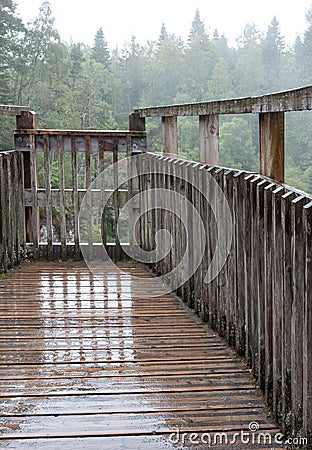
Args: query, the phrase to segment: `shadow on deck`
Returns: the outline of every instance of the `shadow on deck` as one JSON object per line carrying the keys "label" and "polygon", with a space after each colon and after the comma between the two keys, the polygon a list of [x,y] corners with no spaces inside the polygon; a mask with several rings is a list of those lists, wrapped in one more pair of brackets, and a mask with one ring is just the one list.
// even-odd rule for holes
{"label": "shadow on deck", "polygon": [[[96,280],[83,263],[35,263],[23,263],[0,280],[1,412],[0,447],[14,448],[67,449],[121,449],[207,448],[210,439],[212,448],[285,448],[274,440],[279,431],[268,416],[261,397],[251,380],[248,369],[225,344],[223,340],[211,331],[173,293],[149,299],[153,284],[150,272],[141,265],[126,263],[122,267],[123,273],[109,271]],[[134,273],[144,277],[139,288],[146,297],[133,297],[130,275]],[[270,433],[271,441],[260,436],[260,445],[257,444],[259,433]]]}

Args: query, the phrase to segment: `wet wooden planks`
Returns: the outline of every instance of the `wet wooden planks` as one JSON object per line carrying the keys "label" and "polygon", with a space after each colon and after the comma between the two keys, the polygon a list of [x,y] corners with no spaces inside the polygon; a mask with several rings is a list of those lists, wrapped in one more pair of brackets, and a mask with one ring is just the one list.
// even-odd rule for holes
{"label": "wet wooden planks", "polygon": [[[195,317],[173,293],[149,299],[153,281],[148,271],[140,265],[124,265],[122,274],[112,270],[95,279],[83,264],[25,263],[0,280],[0,448],[103,449],[141,449],[192,448],[191,433],[198,434],[197,448],[208,448],[201,440],[203,433],[213,439],[219,436],[212,447],[219,448],[247,448],[239,435],[233,443],[233,435],[244,431],[254,437],[255,443],[249,448],[272,448],[272,443],[256,437],[262,432],[274,437],[278,430],[268,417],[255,387],[251,382],[245,366],[222,341]],[[259,431],[252,434],[249,429],[250,422],[259,423]],[[139,286],[133,289],[131,274],[140,279]],[[275,449],[282,447],[273,442]]]}

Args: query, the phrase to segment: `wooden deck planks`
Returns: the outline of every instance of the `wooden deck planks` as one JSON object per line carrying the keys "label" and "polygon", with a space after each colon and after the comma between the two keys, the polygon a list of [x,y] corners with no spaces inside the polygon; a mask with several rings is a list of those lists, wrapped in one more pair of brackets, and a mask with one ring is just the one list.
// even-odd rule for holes
{"label": "wooden deck planks", "polygon": [[[261,398],[250,379],[248,370],[229,348],[172,294],[161,297],[148,298],[153,285],[150,273],[140,265],[130,266],[126,264],[122,275],[112,272],[104,274],[101,286],[82,263],[25,263],[0,280],[0,448],[73,449],[158,449],[191,447],[190,433],[224,434],[223,439],[232,440],[234,432],[249,431],[249,422],[258,422],[261,432],[275,434],[279,430],[268,417]],[[131,272],[142,277],[141,286],[135,292],[147,293],[145,297],[132,298],[130,276]],[[246,444],[238,441],[227,445],[214,443],[213,448],[246,448]],[[173,442],[178,429],[187,434],[183,441]],[[273,448],[271,444],[260,442],[247,448]],[[197,444],[195,448],[208,448]],[[274,448],[285,448],[276,444]]]}

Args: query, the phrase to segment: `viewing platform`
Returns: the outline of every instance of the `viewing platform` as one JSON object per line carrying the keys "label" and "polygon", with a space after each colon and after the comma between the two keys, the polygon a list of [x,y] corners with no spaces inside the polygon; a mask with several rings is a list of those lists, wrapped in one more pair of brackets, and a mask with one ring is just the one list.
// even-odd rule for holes
{"label": "viewing platform", "polygon": [[[297,89],[256,97],[136,109],[129,117],[129,130],[54,130],[37,128],[36,114],[27,107],[0,105],[0,115],[16,115],[15,148],[9,152],[0,152],[0,372],[1,396],[0,448],[93,449],[231,448],[238,449],[312,448],[312,250],[312,195],[285,184],[285,115],[290,111],[310,110],[312,106],[312,85]],[[226,114],[254,114],[259,116],[259,173],[219,166],[219,116]],[[199,161],[179,158],[179,116],[198,116]],[[149,117],[159,117],[162,136],[162,154],[150,152],[146,122]]]}

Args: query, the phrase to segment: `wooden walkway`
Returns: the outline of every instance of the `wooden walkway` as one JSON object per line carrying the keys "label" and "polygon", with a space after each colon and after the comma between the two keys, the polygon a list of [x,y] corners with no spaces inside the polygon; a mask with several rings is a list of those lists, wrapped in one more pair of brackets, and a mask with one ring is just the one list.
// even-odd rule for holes
{"label": "wooden walkway", "polygon": [[[0,280],[0,397],[0,448],[69,449],[151,449],[186,448],[286,448],[274,442],[278,430],[268,417],[258,392],[250,380],[249,373],[245,366],[220,339],[203,324],[173,294],[151,299],[147,297],[152,285],[149,272],[140,265],[125,265],[123,275],[110,271],[104,274],[101,282],[95,282],[93,276],[83,264],[25,263]],[[133,298],[130,273],[142,276],[141,293],[146,293],[146,298]],[[260,432],[272,434],[272,443],[253,442]],[[241,442],[241,431],[247,433]],[[259,426],[259,432],[251,433]],[[246,441],[249,431],[250,443]]]}

